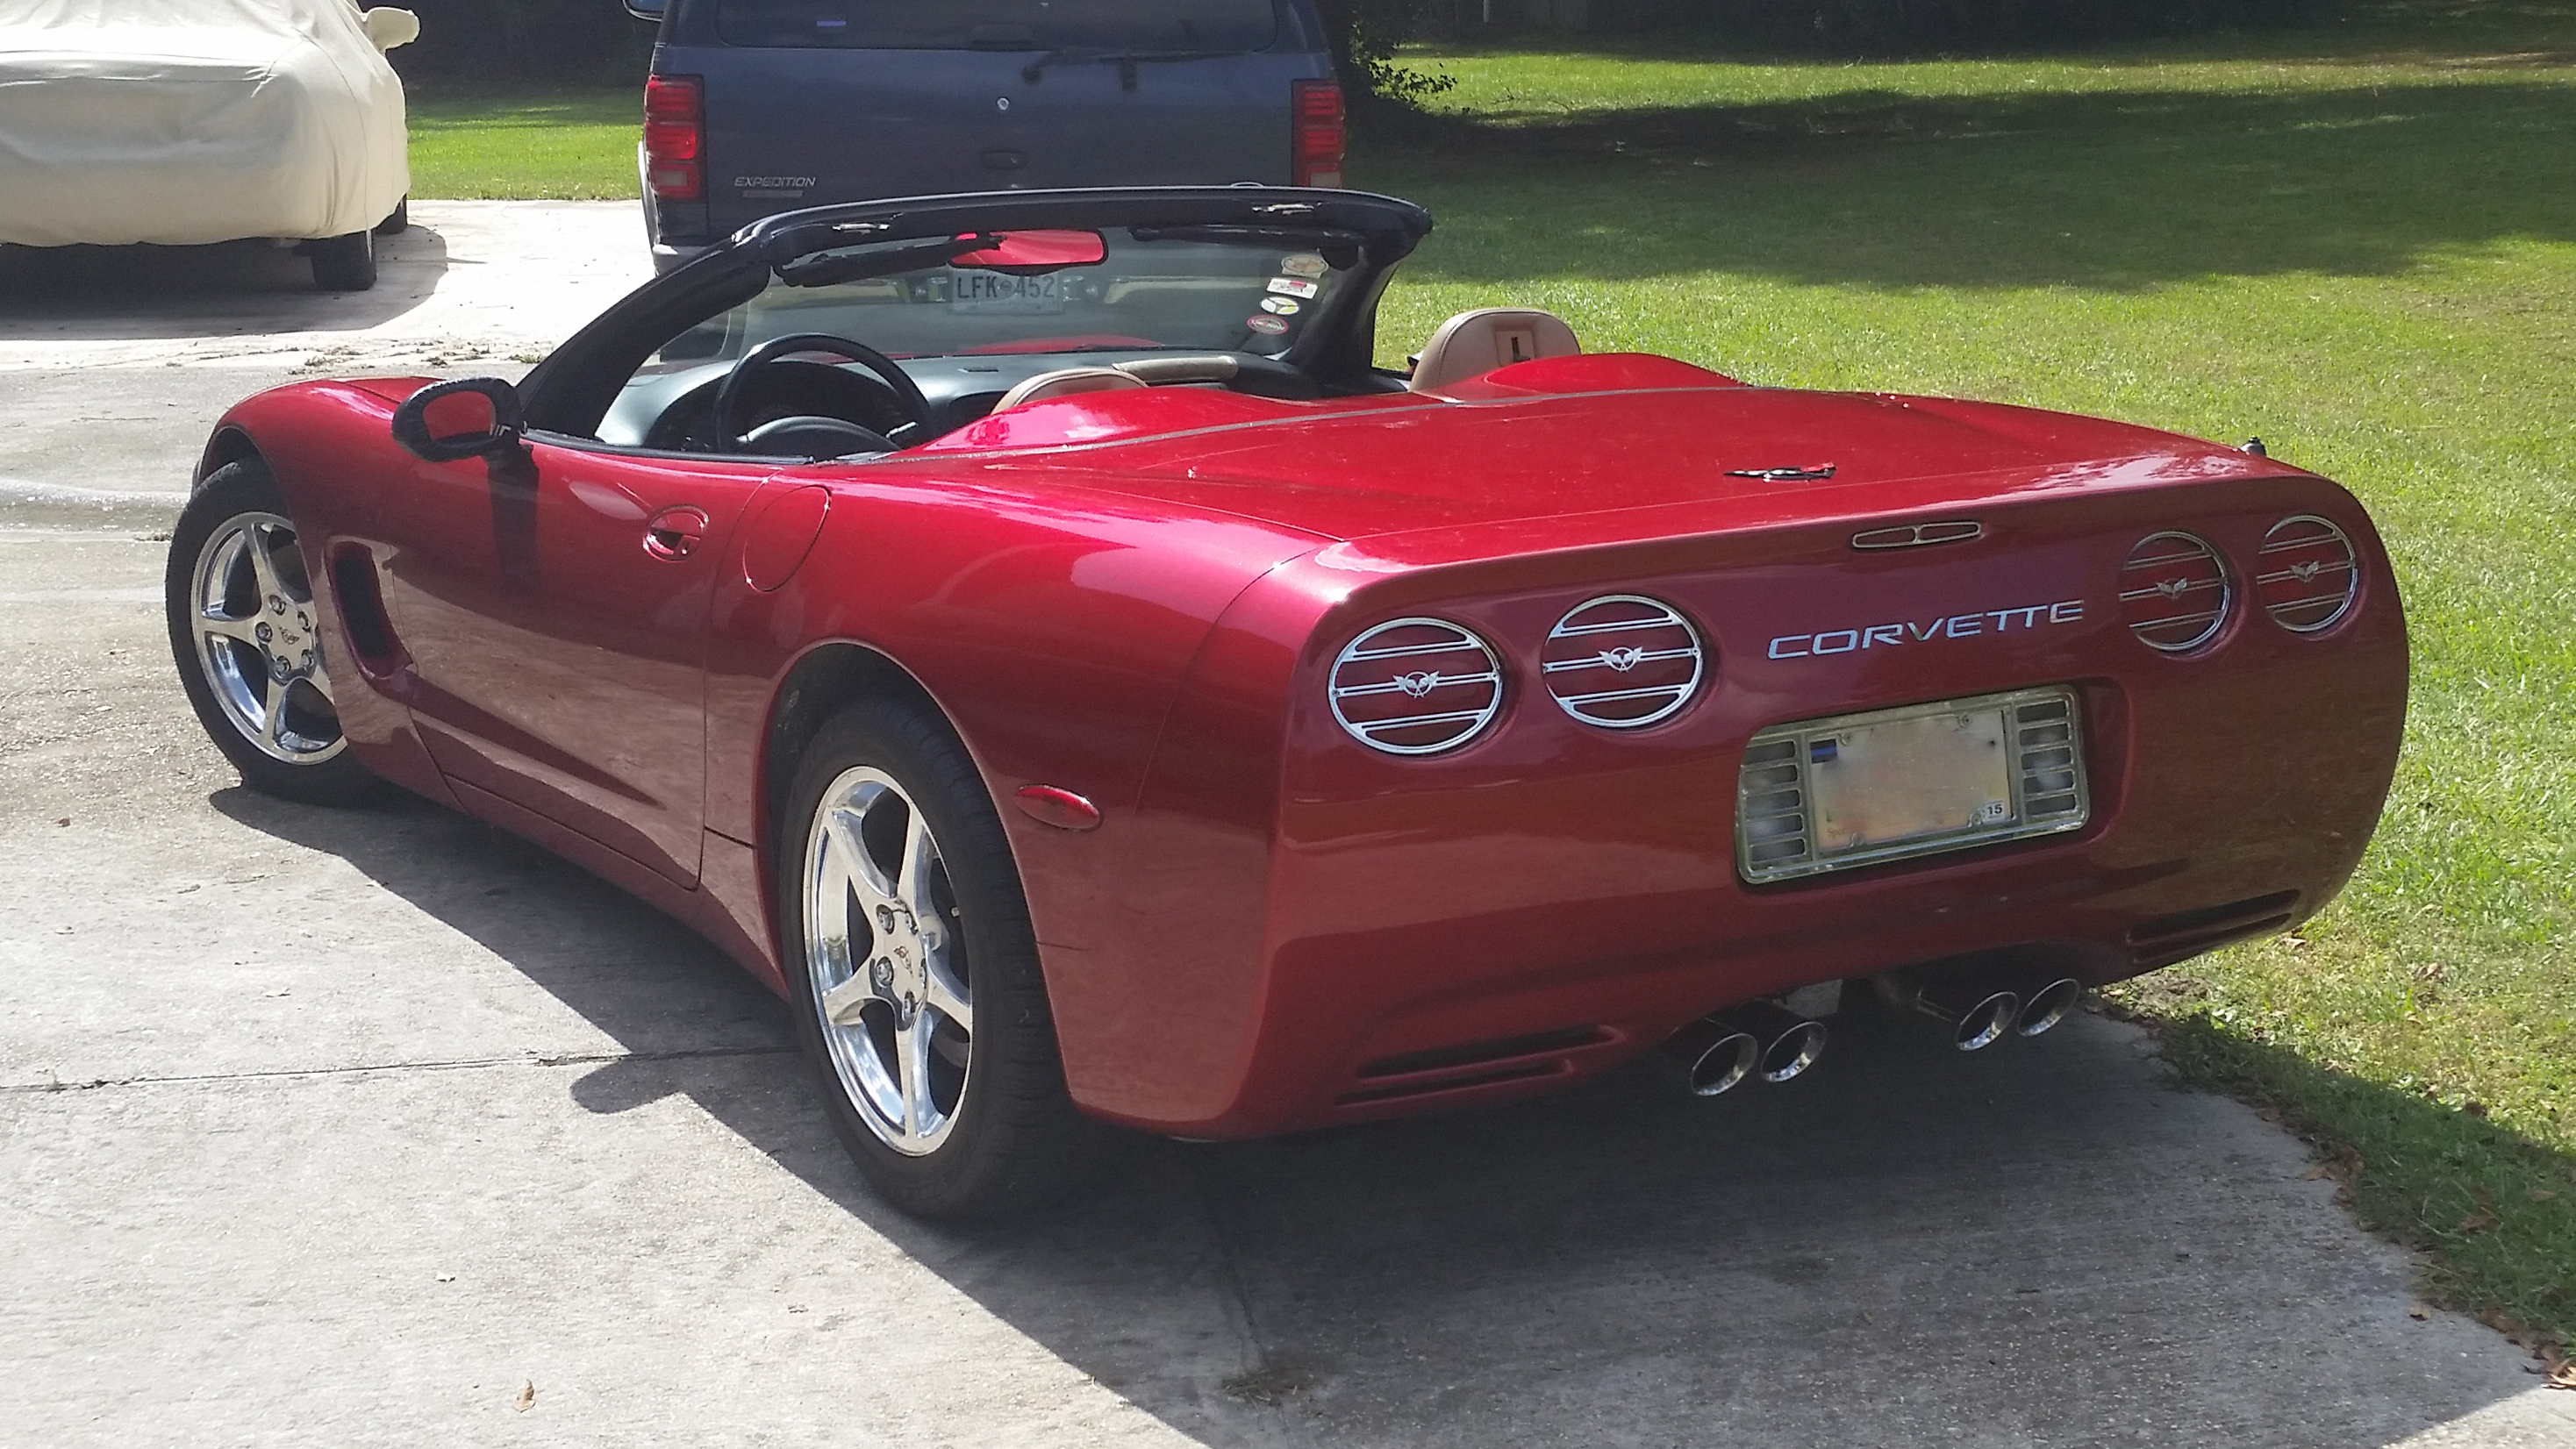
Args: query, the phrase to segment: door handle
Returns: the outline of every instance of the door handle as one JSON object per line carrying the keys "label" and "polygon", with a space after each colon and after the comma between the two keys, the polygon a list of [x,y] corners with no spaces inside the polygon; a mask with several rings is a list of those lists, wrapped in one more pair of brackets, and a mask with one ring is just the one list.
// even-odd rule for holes
{"label": "door handle", "polygon": [[695,507],[676,507],[663,510],[648,521],[643,539],[643,550],[653,558],[664,561],[678,561],[689,557],[703,540],[709,525],[707,515]]}

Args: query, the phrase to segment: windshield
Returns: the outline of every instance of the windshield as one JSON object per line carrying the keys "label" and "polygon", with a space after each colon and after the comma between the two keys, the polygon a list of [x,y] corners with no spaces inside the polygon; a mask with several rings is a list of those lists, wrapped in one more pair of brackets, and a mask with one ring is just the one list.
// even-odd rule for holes
{"label": "windshield", "polygon": [[1278,29],[1273,0],[718,0],[717,29],[725,43],[736,46],[1179,52],[1260,50],[1270,45]]}
{"label": "windshield", "polygon": [[1358,266],[1357,239],[1335,232],[1211,227],[1134,227],[1095,232],[984,232],[949,241],[872,243],[812,253],[779,269],[761,294],[664,345],[655,360],[666,365],[735,358],[775,336],[819,332],[858,341],[894,357],[1178,349],[1275,355],[1286,352]]}

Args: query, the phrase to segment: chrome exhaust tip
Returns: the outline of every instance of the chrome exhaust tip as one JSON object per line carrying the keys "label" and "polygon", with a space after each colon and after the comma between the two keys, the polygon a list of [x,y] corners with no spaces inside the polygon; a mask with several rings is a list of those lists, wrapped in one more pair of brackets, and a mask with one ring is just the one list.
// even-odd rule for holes
{"label": "chrome exhaust tip", "polygon": [[2011,991],[1997,991],[1969,982],[1927,982],[1916,991],[1910,1003],[1915,1010],[1954,1026],[1953,1044],[1961,1051],[1977,1051],[1989,1046],[2011,1033],[2021,1005],[2019,997]]}
{"label": "chrome exhaust tip", "polygon": [[1677,1066],[1684,1086],[1693,1096],[1716,1097],[1737,1086],[1758,1067],[1762,1057],[1762,1043],[1752,1035],[1712,1018],[1703,1018],[1681,1028],[1662,1045],[1663,1055]]}
{"label": "chrome exhaust tip", "polygon": [[2083,984],[2073,978],[2059,978],[2039,987],[2030,994],[2014,1019],[2013,1030],[2022,1037],[2037,1037],[2058,1025],[2075,1007],[2082,997]]}
{"label": "chrome exhaust tip", "polygon": [[1758,1039],[1761,1051],[1755,1071],[1767,1082],[1782,1083],[1802,1075],[1815,1064],[1825,1048],[1828,1033],[1824,1024],[1771,1001],[1755,1000],[1730,1008],[1710,1018]]}

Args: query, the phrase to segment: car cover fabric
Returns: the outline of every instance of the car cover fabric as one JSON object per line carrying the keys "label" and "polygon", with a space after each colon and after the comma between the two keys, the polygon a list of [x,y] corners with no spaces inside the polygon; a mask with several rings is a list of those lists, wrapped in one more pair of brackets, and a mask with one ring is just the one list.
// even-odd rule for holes
{"label": "car cover fabric", "polygon": [[0,6],[0,243],[46,246],[73,244],[200,244],[250,237],[319,238],[366,230],[386,218],[409,190],[402,84],[370,39],[352,0],[8,0]]}

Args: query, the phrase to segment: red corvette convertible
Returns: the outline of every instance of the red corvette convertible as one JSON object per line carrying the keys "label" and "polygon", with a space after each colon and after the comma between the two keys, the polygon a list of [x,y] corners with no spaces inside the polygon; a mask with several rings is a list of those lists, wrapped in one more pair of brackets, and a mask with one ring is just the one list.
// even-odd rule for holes
{"label": "red corvette convertible", "polygon": [[2046,1030],[2082,990],[2300,921],[2339,890],[2372,832],[2397,755],[2408,665],[2399,597],[2372,522],[2341,487],[2260,454],[2116,423],[1966,401],[1761,388],[1661,356],[1585,353],[1565,322],[1531,309],[1466,312],[1427,338],[1407,375],[1372,367],[1377,298],[1431,221],[1411,204],[1350,192],[1212,188],[928,198],[805,211],[768,219],[618,303],[518,383],[405,378],[297,383],[242,402],[216,428],[169,559],[172,647],[195,710],[251,786],[308,801],[349,800],[387,780],[541,842],[704,932],[787,997],[843,1138],[882,1194],[920,1214],[992,1213],[1043,1197],[1097,1155],[1099,1123],[1205,1138],[1280,1132],[1547,1091],[1655,1049],[1701,1094],[1804,1069],[1847,982],[1945,1019],[1966,1048]]}

